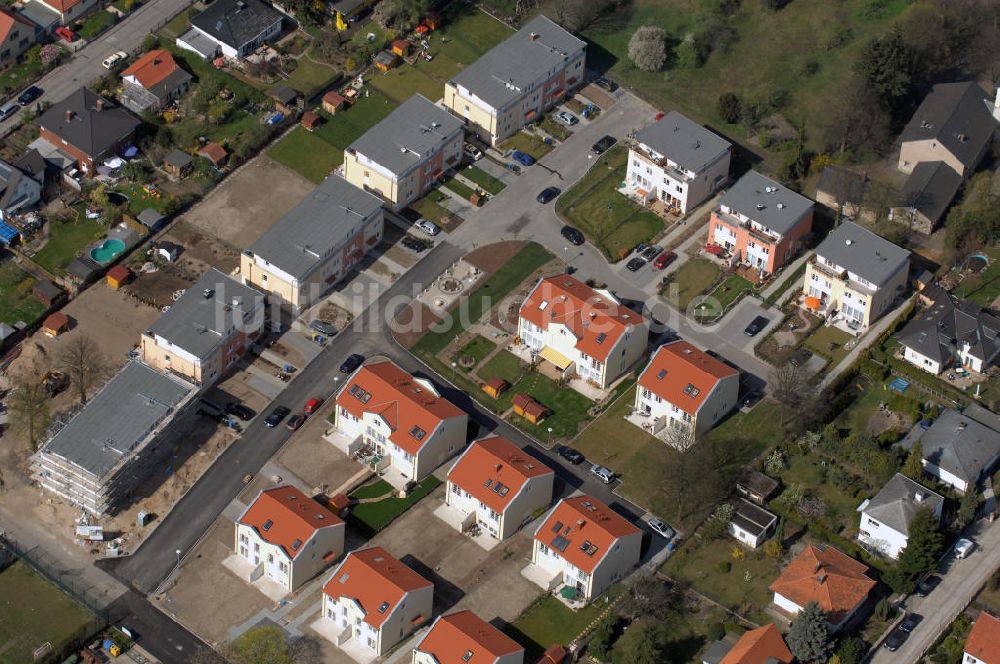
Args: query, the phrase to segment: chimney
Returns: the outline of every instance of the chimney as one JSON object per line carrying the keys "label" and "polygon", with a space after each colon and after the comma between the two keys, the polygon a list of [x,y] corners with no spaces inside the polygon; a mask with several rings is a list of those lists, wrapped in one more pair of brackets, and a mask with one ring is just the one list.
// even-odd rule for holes
{"label": "chimney", "polygon": [[531,32],[529,36],[529,40],[533,41],[537,40],[539,35],[535,32]]}
{"label": "chimney", "polygon": [[73,120],[74,116],[74,111],[67,109],[65,112],[65,118],[66,122],[69,122]]}
{"label": "chimney", "polygon": [[95,107],[97,111],[101,111],[104,110],[105,106],[105,102],[103,98],[98,97],[95,103]]}

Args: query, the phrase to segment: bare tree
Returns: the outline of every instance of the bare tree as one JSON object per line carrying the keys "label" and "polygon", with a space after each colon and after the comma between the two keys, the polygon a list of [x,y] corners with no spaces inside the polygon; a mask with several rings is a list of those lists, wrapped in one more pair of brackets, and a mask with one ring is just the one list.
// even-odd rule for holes
{"label": "bare tree", "polygon": [[682,521],[693,515],[702,507],[715,504],[722,496],[722,481],[719,472],[719,457],[715,448],[707,441],[698,439],[687,433],[671,433],[667,435],[669,448],[664,451],[669,460],[662,477],[663,490],[675,501],[676,507],[675,520]]}
{"label": "bare tree", "polygon": [[791,362],[785,361],[774,368],[771,381],[772,393],[774,397],[778,402],[782,426],[789,431],[801,430],[808,423],[808,419],[816,404],[816,383],[815,378],[807,373],[804,366],[795,366]]}
{"label": "bare tree", "polygon": [[667,57],[666,46],[666,33],[662,28],[655,26],[642,26],[635,31],[630,39],[628,46],[628,55],[638,69],[651,72],[659,71],[665,65]]}
{"label": "bare tree", "polygon": [[873,216],[876,223],[888,220],[889,214],[900,198],[899,189],[892,183],[885,179],[873,179],[865,194],[865,206]]}
{"label": "bare tree", "polygon": [[43,384],[43,380],[46,370],[39,362],[35,361],[29,365],[10,374],[11,391],[8,401],[9,420],[12,430],[26,442],[30,451],[34,452],[45,433],[50,421],[50,415],[47,402],[47,394]]}
{"label": "bare tree", "polygon": [[102,382],[108,371],[108,363],[93,338],[83,333],[74,337],[64,346],[60,349],[57,355],[57,364],[70,378],[71,383],[77,391],[81,404],[86,403],[88,393],[93,386]]}

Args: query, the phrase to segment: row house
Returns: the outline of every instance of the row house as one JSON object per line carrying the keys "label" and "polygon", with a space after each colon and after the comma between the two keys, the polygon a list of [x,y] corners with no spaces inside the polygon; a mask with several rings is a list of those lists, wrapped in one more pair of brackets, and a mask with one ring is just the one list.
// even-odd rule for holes
{"label": "row house", "polygon": [[437,618],[429,630],[421,638],[412,653],[412,664],[523,664],[525,652],[523,647],[498,629],[468,609]]}

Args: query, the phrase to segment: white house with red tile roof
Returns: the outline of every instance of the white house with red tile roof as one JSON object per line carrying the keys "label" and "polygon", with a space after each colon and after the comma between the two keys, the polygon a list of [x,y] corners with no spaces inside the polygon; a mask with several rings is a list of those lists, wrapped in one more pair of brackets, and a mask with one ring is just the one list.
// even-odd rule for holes
{"label": "white house with red tile roof", "polygon": [[465,448],[469,415],[441,396],[430,381],[412,376],[389,360],[367,363],[348,378],[336,398],[335,421],[335,436],[328,433],[327,438],[345,453],[352,454],[363,445],[369,445],[382,459],[379,471],[394,470],[385,477],[390,481],[419,481],[431,473],[446,460]]}
{"label": "white house with red tile roof", "polygon": [[6,66],[15,62],[20,55],[36,42],[35,26],[32,22],[15,12],[0,8],[0,66]]}
{"label": "white house with red tile roof", "polygon": [[593,289],[571,276],[564,274],[540,280],[532,289],[519,309],[518,337],[538,357],[554,365],[568,377],[576,376],[603,389],[610,385],[642,357],[646,349],[649,330],[649,319],[623,306],[609,291]]}
{"label": "white house with red tile roof", "polygon": [[598,596],[614,583],[620,580],[639,563],[642,534],[640,529],[596,499],[587,495],[579,495],[561,500],[542,522],[535,532],[531,564],[522,571],[523,575],[547,589],[554,589],[561,585],[575,588],[587,602]]}
{"label": "white house with red tile roof", "polygon": [[983,611],[976,620],[968,636],[964,650],[963,664],[1000,664],[1000,619]]}
{"label": "white house with red tile roof", "polygon": [[525,651],[523,647],[499,630],[469,610],[465,610],[439,617],[413,650],[412,657],[412,664],[523,664]]}
{"label": "white house with red tile roof", "polygon": [[30,1],[42,7],[58,16],[58,22],[62,25],[67,25],[95,9],[98,5],[97,0],[32,0]]}
{"label": "white house with red tile roof", "polygon": [[504,437],[494,435],[474,442],[460,456],[449,471],[444,505],[441,516],[458,517],[444,519],[463,530],[478,523],[480,530],[496,540],[504,540],[511,536],[535,514],[547,508],[553,497],[554,471],[536,458],[527,454],[519,447]]}
{"label": "white house with red tile roof", "polygon": [[184,93],[188,89],[193,77],[178,65],[169,51],[165,49],[153,49],[140,57],[121,74],[123,82],[122,102],[124,106],[138,113],[158,109]]}
{"label": "white house with red tile roof", "polygon": [[295,487],[280,486],[261,491],[235,522],[235,553],[254,567],[250,581],[264,574],[290,592],[294,591],[329,565],[343,553],[346,526],[343,520]]}
{"label": "white house with red tile roof", "polygon": [[655,435],[666,438],[672,430],[697,436],[711,429],[738,404],[740,372],[682,339],[660,346],[640,375],[636,392],[634,410],[639,419],[632,419]]}
{"label": "white house with red tile roof", "polygon": [[357,661],[368,661],[382,655],[431,618],[433,603],[433,584],[378,546],[351,552],[333,572],[323,588],[321,619],[313,626],[320,632]]}

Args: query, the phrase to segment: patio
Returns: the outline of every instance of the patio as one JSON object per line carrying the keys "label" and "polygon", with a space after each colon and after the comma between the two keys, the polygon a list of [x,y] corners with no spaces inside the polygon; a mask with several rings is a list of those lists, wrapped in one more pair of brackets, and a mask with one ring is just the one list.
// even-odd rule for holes
{"label": "patio", "polygon": [[321,617],[309,625],[315,632],[335,645],[352,659],[359,664],[369,664],[377,659],[377,655],[358,640],[352,638],[349,628],[339,628],[331,618]]}
{"label": "patio", "polygon": [[534,351],[531,347],[523,343],[511,343],[506,349],[525,363],[536,362],[536,368],[539,373],[554,381],[558,382],[567,378],[565,385],[594,402],[599,402],[606,398],[613,390],[614,384],[606,388],[601,388],[583,379],[573,376],[573,365],[565,369],[561,369],[551,362],[540,357],[538,352]]}
{"label": "patio", "polygon": [[434,509],[434,515],[456,530],[468,536],[482,548],[487,551],[494,549],[500,542],[477,525],[475,513],[466,513],[445,503]]}
{"label": "patio", "polygon": [[530,563],[521,570],[521,575],[525,578],[548,592],[552,591],[561,583],[562,573],[558,571],[550,571],[534,563]]}
{"label": "patio", "polygon": [[274,602],[277,603],[289,594],[286,588],[282,586],[263,573],[257,579],[250,581],[256,570],[253,564],[235,553],[230,555],[222,561],[223,565],[241,579],[247,582]]}
{"label": "patio", "polygon": [[675,223],[684,216],[678,207],[673,207],[666,202],[656,197],[655,193],[639,187],[635,187],[626,183],[624,183],[615,190],[642,207],[652,212],[670,224]]}

